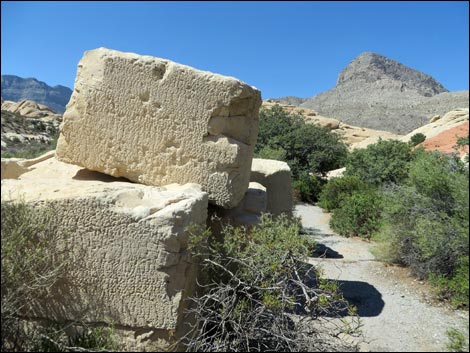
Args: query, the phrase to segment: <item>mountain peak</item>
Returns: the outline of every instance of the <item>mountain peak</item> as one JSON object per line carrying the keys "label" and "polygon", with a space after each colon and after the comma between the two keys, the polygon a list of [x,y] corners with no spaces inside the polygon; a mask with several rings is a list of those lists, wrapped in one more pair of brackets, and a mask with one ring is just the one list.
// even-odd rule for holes
{"label": "mountain peak", "polygon": [[58,85],[51,87],[44,82],[32,77],[24,78],[13,75],[1,75],[1,93],[3,99],[17,102],[23,100],[31,100],[49,107],[59,113],[63,113],[72,93],[71,89],[64,86]]}
{"label": "mountain peak", "polygon": [[385,56],[371,52],[364,52],[358,56],[338,75],[337,86],[346,85],[356,85],[361,82],[372,83],[379,81],[382,83],[389,82],[391,86],[397,87],[396,83],[399,82],[399,86],[402,91],[414,91],[420,95],[430,97],[443,92],[448,92],[448,90],[432,77],[419,71],[413,69]]}

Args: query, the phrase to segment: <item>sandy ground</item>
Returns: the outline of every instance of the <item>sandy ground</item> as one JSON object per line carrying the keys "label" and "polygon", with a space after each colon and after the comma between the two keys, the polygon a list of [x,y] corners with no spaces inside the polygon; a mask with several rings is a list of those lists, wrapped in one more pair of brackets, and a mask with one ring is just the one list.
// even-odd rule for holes
{"label": "sandy ground", "polygon": [[435,301],[427,285],[414,279],[405,268],[387,265],[376,260],[371,252],[372,244],[361,239],[347,238],[336,235],[329,227],[328,223],[330,216],[317,206],[305,205],[296,205],[296,215],[301,217],[304,228],[312,233],[317,242],[318,256],[308,259],[313,264],[323,267],[325,277],[339,282],[346,299],[357,307],[362,326],[361,328],[364,338],[369,344],[370,351],[381,352],[429,352],[448,351],[446,331],[452,327],[468,334],[468,312],[453,310]]}

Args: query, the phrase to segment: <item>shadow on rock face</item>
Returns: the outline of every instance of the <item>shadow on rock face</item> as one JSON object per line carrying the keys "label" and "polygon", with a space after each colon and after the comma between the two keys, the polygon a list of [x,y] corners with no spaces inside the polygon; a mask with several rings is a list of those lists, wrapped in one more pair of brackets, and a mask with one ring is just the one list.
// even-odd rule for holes
{"label": "shadow on rock face", "polygon": [[131,181],[123,177],[118,178],[102,173],[96,171],[92,171],[87,169],[80,169],[73,178],[74,180],[91,181],[113,182],[131,182]]}

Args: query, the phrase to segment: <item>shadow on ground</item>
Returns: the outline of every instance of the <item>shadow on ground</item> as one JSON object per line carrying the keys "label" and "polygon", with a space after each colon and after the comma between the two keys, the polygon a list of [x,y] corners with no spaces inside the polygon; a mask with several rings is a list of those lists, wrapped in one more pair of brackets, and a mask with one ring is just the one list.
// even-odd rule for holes
{"label": "shadow on ground", "polygon": [[[382,294],[372,285],[367,282],[329,279],[327,280],[337,284],[339,289],[347,303],[352,306],[356,307],[356,312],[359,317],[374,317],[380,315],[385,305],[385,303],[382,298]],[[334,316],[340,316],[342,317],[349,316],[349,309],[341,304],[339,307],[339,311],[334,311]],[[318,288],[318,283],[313,275],[307,283],[313,288]],[[325,316],[329,316],[327,312]]]}
{"label": "shadow on ground", "polygon": [[337,282],[344,297],[350,304],[356,306],[358,316],[363,317],[374,317],[379,315],[382,311],[386,303],[382,299],[382,295],[375,287],[368,283],[359,281],[331,280]]}
{"label": "shadow on ground", "polygon": [[319,228],[311,227],[303,227],[302,230],[302,234],[305,234],[311,236],[323,237],[327,237],[335,235],[334,233],[326,233],[320,229]]}
{"label": "shadow on ground", "polygon": [[339,259],[344,258],[344,256],[331,248],[325,245],[320,243],[316,243],[314,251],[311,257],[316,258],[324,258]]}

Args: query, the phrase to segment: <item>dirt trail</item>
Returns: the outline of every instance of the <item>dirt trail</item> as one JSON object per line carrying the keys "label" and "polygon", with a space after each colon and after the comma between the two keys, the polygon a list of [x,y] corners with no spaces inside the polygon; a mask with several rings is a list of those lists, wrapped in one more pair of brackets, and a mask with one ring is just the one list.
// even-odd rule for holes
{"label": "dirt trail", "polygon": [[448,351],[446,345],[448,341],[446,331],[452,327],[468,334],[468,312],[454,311],[430,301],[429,288],[412,277],[406,269],[395,266],[390,266],[376,260],[371,253],[371,243],[358,239],[345,238],[337,235],[328,226],[330,215],[323,212],[321,208],[310,205],[296,205],[296,215],[301,217],[304,228],[311,231],[317,241],[318,253],[326,253],[326,256],[310,258],[310,262],[323,268],[325,277],[339,282],[346,299],[357,307],[362,325],[361,329],[365,339],[369,344],[370,351],[381,352],[421,352]]}

